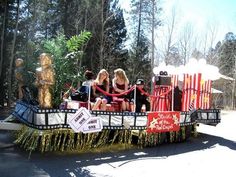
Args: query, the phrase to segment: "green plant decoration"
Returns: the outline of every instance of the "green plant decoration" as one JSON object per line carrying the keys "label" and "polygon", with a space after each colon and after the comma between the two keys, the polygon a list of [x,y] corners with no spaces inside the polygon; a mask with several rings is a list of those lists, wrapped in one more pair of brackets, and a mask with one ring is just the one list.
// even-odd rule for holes
{"label": "green plant decoration", "polygon": [[78,68],[78,64],[79,60],[83,57],[83,53],[82,48],[91,37],[91,33],[87,31],[83,31],[78,35],[72,36],[68,41],[65,36],[66,35],[60,34],[58,34],[55,39],[46,40],[43,45],[43,51],[52,55],[55,74],[55,84],[52,89],[53,95],[53,105],[56,109],[59,106],[62,101],[62,93],[66,91],[69,88],[65,86],[68,85],[76,87],[78,82],[82,80],[83,78],[83,68]]}

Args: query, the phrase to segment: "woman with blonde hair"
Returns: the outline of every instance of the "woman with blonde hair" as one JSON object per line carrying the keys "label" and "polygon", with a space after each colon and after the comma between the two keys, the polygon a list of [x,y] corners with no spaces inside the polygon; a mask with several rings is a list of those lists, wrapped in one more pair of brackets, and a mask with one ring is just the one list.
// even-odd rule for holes
{"label": "woman with blonde hair", "polygon": [[[114,71],[114,77],[112,81],[112,83],[113,89],[115,93],[122,93],[128,90],[129,81],[126,75],[124,70],[120,68],[119,68],[115,70]],[[126,104],[126,100],[123,98],[126,96],[119,96],[118,98],[114,98],[113,96],[113,101],[116,101],[121,102],[122,111],[126,111],[128,109],[128,105]]]}
{"label": "woman with blonde hair", "polygon": [[107,92],[109,92],[109,76],[108,72],[104,69],[101,69],[93,83],[93,95],[94,95],[96,99],[95,98],[95,103],[92,109],[93,110],[99,110],[99,109],[101,105],[101,110],[105,111],[106,109],[106,105],[108,102],[108,97],[106,96],[95,88],[98,87],[103,90]]}

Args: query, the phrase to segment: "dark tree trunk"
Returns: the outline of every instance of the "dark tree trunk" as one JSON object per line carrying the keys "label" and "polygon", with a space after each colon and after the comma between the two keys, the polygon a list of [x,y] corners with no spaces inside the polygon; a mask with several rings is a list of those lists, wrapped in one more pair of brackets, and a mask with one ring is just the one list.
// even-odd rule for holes
{"label": "dark tree trunk", "polygon": [[1,40],[1,49],[0,54],[1,52],[0,59],[0,78],[2,77],[3,63],[3,55],[4,47],[5,31],[6,18],[7,12],[7,0],[5,0],[4,5],[5,6],[4,11],[3,20],[2,25],[3,23],[2,27]]}
{"label": "dark tree trunk", "polygon": [[7,79],[8,81],[8,97],[7,106],[10,107],[12,102],[12,78],[13,62],[15,54],[15,49],[16,37],[18,28],[19,16],[19,9],[20,11],[19,4],[19,0],[17,0],[17,7],[16,22],[15,31],[14,29],[14,34],[13,38],[11,51],[10,56],[10,63],[8,73]]}
{"label": "dark tree trunk", "polygon": [[4,50],[4,44],[5,38],[6,24],[7,8],[7,0],[5,0],[4,3],[4,12],[2,24],[1,42],[0,57],[0,106],[4,106],[5,95],[4,94],[4,81],[3,66],[4,54],[3,56]]}

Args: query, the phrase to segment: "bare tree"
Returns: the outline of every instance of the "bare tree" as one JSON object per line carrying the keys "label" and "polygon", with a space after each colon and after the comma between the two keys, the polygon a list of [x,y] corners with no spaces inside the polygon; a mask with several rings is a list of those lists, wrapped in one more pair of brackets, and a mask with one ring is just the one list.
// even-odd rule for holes
{"label": "bare tree", "polygon": [[[151,3],[151,11],[152,9],[151,16],[151,26],[150,24],[151,28],[151,71],[154,67],[155,53],[156,46],[155,48],[155,31],[157,27],[161,25],[161,22],[159,17],[158,16],[160,13],[162,9],[159,7],[158,2],[160,5],[160,1],[158,0],[152,0]],[[150,78],[152,78],[152,71],[151,74]],[[151,93],[153,88],[151,86]]]}
{"label": "bare tree", "polygon": [[104,0],[101,0],[101,29],[100,44],[100,50],[99,57],[99,61],[100,71],[103,67],[103,56],[104,44],[103,46],[104,42],[103,43],[104,35]]}
{"label": "bare tree", "polygon": [[152,35],[151,46],[151,68],[155,67],[154,66],[154,58],[155,50],[154,52],[155,48],[155,44],[154,41],[155,35],[154,37],[155,31],[155,7],[156,3],[155,0],[152,0],[152,22],[151,29],[152,27],[151,31]]}
{"label": "bare tree", "polygon": [[192,24],[188,23],[183,27],[182,35],[181,33],[179,43],[180,47],[181,55],[183,58],[183,64],[185,65],[187,62],[187,60],[190,56],[193,50],[193,44],[192,46],[193,42],[193,28]]}
{"label": "bare tree", "polygon": [[174,40],[175,35],[174,37],[175,30],[177,30],[176,25],[177,27],[177,20],[176,22],[177,18],[176,7],[173,7],[171,12],[171,16],[168,22],[167,27],[167,40],[166,38],[167,44],[165,48],[164,55],[164,60],[167,65],[169,63],[168,59],[171,48],[171,47],[175,45]]}
{"label": "bare tree", "polygon": [[213,47],[216,37],[218,32],[217,25],[213,23],[212,23],[210,24],[209,24],[207,28],[209,31],[209,46],[212,47]]}
{"label": "bare tree", "polygon": [[216,24],[212,22],[213,23],[208,23],[206,27],[203,29],[205,29],[207,30],[202,32],[203,36],[198,36],[198,47],[197,47],[199,51],[201,51],[205,59],[206,58],[207,58],[208,53],[209,55],[209,50],[212,49],[217,35],[217,26]]}
{"label": "bare tree", "polygon": [[101,25],[100,40],[100,44],[99,48],[100,46],[99,57],[99,67],[101,70],[104,66],[104,53],[105,45],[106,41],[110,38],[109,37],[105,35],[106,30],[105,28],[107,24],[115,15],[114,13],[110,14],[107,12],[110,10],[106,8],[110,6],[110,4],[106,4],[111,2],[108,2],[104,1],[106,0],[102,0],[101,3],[101,18],[100,16],[101,20]]}

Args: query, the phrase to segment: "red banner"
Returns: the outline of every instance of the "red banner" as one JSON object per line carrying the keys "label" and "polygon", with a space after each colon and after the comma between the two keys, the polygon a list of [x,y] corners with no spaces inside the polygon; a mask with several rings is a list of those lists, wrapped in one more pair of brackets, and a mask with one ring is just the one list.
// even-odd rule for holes
{"label": "red banner", "polygon": [[179,131],[180,127],[180,112],[173,112],[168,111],[164,112],[152,112],[148,113],[147,129],[147,133],[153,133],[166,132],[175,131]]}

